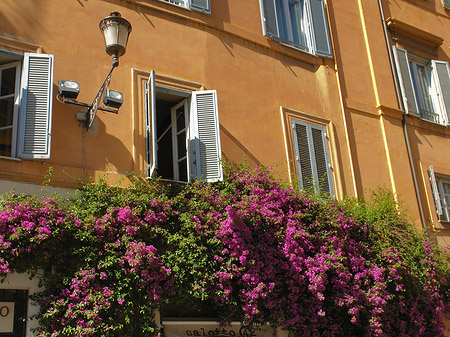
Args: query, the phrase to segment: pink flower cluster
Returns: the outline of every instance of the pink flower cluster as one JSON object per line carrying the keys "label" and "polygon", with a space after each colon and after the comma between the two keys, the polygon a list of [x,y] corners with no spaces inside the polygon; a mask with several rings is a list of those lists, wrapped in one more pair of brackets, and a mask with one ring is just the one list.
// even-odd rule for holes
{"label": "pink flower cluster", "polygon": [[[0,274],[41,270],[46,291],[36,299],[41,306],[39,336],[157,336],[159,331],[154,319],[154,310],[167,303],[207,305],[222,323],[238,320],[249,326],[268,324],[288,330],[300,336],[442,336],[442,313],[448,302],[448,275],[441,272],[435,248],[428,241],[418,242],[416,267],[407,269],[401,250],[396,245],[378,250],[373,245],[370,223],[355,221],[345,207],[337,202],[320,200],[281,186],[266,169],[258,169],[253,172],[241,170],[229,173],[224,181],[213,184],[196,183],[179,188],[174,195],[151,190],[147,196],[142,193],[128,194],[121,205],[114,205],[101,214],[87,214],[77,210],[70,214],[50,199],[41,202],[13,200],[4,203],[0,211]],[[108,199],[102,190],[98,198]],[[78,219],[74,214],[86,214]]]}

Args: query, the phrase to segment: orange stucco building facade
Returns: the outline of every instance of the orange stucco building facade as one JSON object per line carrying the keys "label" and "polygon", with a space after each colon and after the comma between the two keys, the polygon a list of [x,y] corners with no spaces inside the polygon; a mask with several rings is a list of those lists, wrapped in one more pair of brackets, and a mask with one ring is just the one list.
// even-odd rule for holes
{"label": "orange stucco building facade", "polygon": [[[0,191],[36,193],[51,168],[51,186],[66,191],[103,176],[113,184],[128,173],[148,175],[157,173],[166,179],[188,181],[196,177],[212,181],[220,179],[220,174],[209,177],[209,161],[202,166],[204,154],[217,161],[223,158],[236,162],[246,161],[250,166],[262,165],[273,166],[280,176],[302,186],[324,191],[340,199],[346,196],[362,196],[381,185],[398,195],[420,228],[431,225],[428,230],[436,234],[440,245],[449,244],[450,190],[449,118],[450,114],[450,77],[448,69],[450,38],[450,13],[439,0],[368,1],[296,0],[103,0],[5,0],[0,3],[0,69],[5,89],[0,95],[2,106],[0,126]],[[105,52],[99,21],[113,11],[117,11],[133,25],[127,48],[112,76],[109,88],[122,92],[124,100],[118,114],[100,111],[88,131],[77,118],[86,108],[64,103],[58,89],[58,79],[78,81],[80,89],[77,101],[91,103],[111,65],[111,59]],[[44,118],[43,151],[33,138],[38,129],[34,118],[32,106],[25,108],[24,96],[31,91],[25,84],[32,81],[30,60],[41,59],[38,55],[46,55],[48,71]],[[210,146],[218,151],[211,155],[209,145],[204,146],[202,131],[208,137],[213,126],[218,126]],[[212,117],[211,124],[204,131],[200,121],[203,115]],[[211,98],[210,105],[203,111],[202,97]],[[31,149],[27,151],[28,136],[33,139]]]}

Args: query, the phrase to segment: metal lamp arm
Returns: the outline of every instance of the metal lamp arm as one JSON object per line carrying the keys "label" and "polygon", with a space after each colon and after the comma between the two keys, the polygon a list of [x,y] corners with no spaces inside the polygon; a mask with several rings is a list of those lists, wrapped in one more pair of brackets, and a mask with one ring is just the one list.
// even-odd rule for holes
{"label": "metal lamp arm", "polygon": [[113,62],[112,66],[107,75],[103,83],[94,99],[92,103],[89,107],[87,112],[86,113],[86,121],[85,128],[88,129],[91,127],[95,119],[97,110],[99,109],[99,105],[104,92],[106,87],[109,85],[111,77],[112,72],[118,65],[118,61],[117,63]]}

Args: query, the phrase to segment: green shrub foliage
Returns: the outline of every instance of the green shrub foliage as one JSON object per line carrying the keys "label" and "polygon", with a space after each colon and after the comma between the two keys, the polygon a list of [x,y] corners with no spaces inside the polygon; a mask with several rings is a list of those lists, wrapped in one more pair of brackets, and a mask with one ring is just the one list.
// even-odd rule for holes
{"label": "green shrub foliage", "polygon": [[445,254],[415,229],[389,193],[382,190],[375,191],[371,200],[347,200],[341,202],[300,192],[284,186],[273,177],[270,170],[259,168],[252,172],[243,168],[228,168],[223,182],[168,186],[157,181],[134,178],[130,188],[110,187],[104,182],[85,185],[72,200],[7,196],[0,204],[0,272],[3,278],[10,272],[25,272],[40,278],[46,290],[34,297],[41,309],[39,316],[39,336],[156,336],[161,333],[155,321],[156,309],[168,314],[174,310],[181,316],[202,316],[205,311],[224,324],[233,320],[252,327],[266,324],[287,330],[298,336],[443,336],[442,313],[448,302],[449,271]]}

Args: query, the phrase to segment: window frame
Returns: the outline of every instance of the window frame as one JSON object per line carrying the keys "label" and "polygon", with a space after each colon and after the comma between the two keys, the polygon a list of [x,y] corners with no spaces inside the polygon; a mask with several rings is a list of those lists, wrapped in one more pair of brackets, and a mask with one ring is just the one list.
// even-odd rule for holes
{"label": "window frame", "polygon": [[[303,13],[302,17],[304,21],[300,23],[304,31],[305,45],[300,42],[300,35],[298,44],[294,40],[292,29],[292,20],[289,11],[289,2],[292,0],[260,0],[260,7],[263,30],[264,35],[283,44],[306,52],[310,54],[323,57],[332,58],[331,40],[325,4],[325,0],[294,0],[302,6]],[[288,31],[283,34],[281,30],[282,26],[281,19],[285,18],[284,26]]]}
{"label": "window frame", "polygon": [[[13,94],[14,100],[12,120],[12,124],[11,127],[12,131],[11,136],[11,145],[10,156],[0,156],[1,157],[12,158],[16,157],[18,126],[19,107],[20,88],[22,69],[22,63],[19,61],[13,61],[0,65],[0,84],[2,79],[1,70],[6,69],[14,67],[16,72],[15,77],[15,89]],[[0,129],[4,130],[8,127],[0,127]],[[3,98],[0,94],[0,99]]]}
{"label": "window frame", "polygon": [[[412,82],[416,98],[416,102],[419,114],[421,118],[432,121],[439,124],[440,122],[440,116],[435,111],[435,105],[433,97],[434,92],[432,86],[432,72],[430,62],[416,57],[409,56],[408,58]],[[422,72],[419,71],[421,67]]]}

